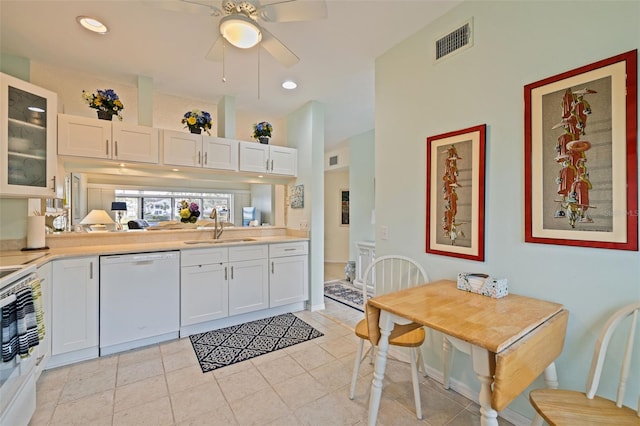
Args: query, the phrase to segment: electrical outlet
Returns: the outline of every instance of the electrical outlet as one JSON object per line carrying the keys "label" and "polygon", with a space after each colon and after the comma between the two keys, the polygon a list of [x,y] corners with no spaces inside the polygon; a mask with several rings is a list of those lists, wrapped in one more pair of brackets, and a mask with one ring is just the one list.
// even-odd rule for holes
{"label": "electrical outlet", "polygon": [[300,224],[300,229],[306,231],[310,230],[309,229],[309,225],[307,221],[301,221]]}
{"label": "electrical outlet", "polygon": [[388,226],[384,225],[385,226],[381,226],[381,239],[384,240],[388,240]]}

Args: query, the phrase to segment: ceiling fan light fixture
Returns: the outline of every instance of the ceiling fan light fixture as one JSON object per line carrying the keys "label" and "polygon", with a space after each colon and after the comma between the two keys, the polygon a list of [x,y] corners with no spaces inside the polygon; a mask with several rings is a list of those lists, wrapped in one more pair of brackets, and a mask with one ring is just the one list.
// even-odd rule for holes
{"label": "ceiling fan light fixture", "polygon": [[98,34],[103,35],[107,34],[109,31],[105,24],[95,18],[87,16],[77,16],[76,21],[84,28],[90,31]]}
{"label": "ceiling fan light fixture", "polygon": [[250,48],[256,45],[261,41],[262,37],[260,29],[252,19],[242,14],[234,14],[222,18],[220,22],[220,33],[228,42],[237,47],[245,49]]}

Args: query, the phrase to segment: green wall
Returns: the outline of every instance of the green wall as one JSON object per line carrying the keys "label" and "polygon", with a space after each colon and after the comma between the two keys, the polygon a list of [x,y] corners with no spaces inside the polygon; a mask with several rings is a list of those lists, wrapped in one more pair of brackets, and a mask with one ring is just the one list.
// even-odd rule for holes
{"label": "green wall", "polygon": [[[404,253],[419,260],[432,279],[454,279],[459,272],[484,272],[508,279],[510,292],[563,303],[570,313],[566,343],[557,363],[561,388],[584,390],[596,336],[607,317],[620,307],[640,298],[640,256],[638,252],[524,243],[524,85],[637,48],[640,40],[640,2],[549,2],[527,1],[496,2],[472,1],[463,3],[441,18],[388,51],[376,61],[375,163],[376,167],[376,254]],[[429,136],[466,128],[487,123],[485,234],[486,254],[484,263],[425,254],[425,140]],[[434,64],[432,42],[470,19],[474,19],[474,46]],[[479,386],[467,355],[456,353],[454,379],[464,386],[477,391]],[[640,351],[635,351],[625,404],[635,408],[640,390]],[[439,337],[432,332],[430,349],[425,352],[430,366],[441,371],[442,359]],[[525,417],[533,416],[526,391],[507,408]],[[600,389],[605,396],[613,396],[615,376],[607,371]],[[389,240],[380,240],[380,226],[388,226]],[[544,383],[540,378],[532,387],[543,387]]]}

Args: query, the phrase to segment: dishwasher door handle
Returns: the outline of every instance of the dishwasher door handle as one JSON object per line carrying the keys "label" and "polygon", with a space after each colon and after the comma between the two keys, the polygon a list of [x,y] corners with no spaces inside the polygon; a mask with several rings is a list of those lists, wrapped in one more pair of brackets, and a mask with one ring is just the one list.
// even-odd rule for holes
{"label": "dishwasher door handle", "polygon": [[156,262],[153,260],[140,260],[130,263],[134,266],[140,266],[151,265]]}

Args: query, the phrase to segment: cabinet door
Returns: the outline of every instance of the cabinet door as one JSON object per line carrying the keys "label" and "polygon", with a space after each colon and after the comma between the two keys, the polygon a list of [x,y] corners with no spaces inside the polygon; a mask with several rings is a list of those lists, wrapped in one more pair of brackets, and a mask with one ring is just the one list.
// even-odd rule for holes
{"label": "cabinet door", "polygon": [[250,172],[267,173],[269,165],[269,146],[263,144],[240,141],[239,157],[239,167],[240,171]]}
{"label": "cabinet door", "polygon": [[297,150],[293,148],[274,146],[270,146],[269,161],[269,169],[270,173],[275,174],[291,176],[297,176]]}
{"label": "cabinet door", "polygon": [[260,259],[229,263],[229,315],[236,315],[263,309],[269,308],[268,283],[269,278],[268,271],[268,259]]}
{"label": "cabinet door", "polygon": [[112,154],[111,151],[111,122],[109,121],[63,114],[58,114],[58,155],[88,157],[102,159],[110,159]]}
{"label": "cabinet door", "polygon": [[228,264],[210,264],[181,267],[181,318],[180,325],[185,326],[226,317],[228,316]]}
{"label": "cabinet door", "polygon": [[270,275],[269,304],[271,308],[279,306],[308,300],[308,257],[305,255],[282,257],[270,259]]}
{"label": "cabinet door", "polygon": [[57,156],[55,146],[57,130],[56,116],[57,112],[57,94],[14,77],[0,73],[0,183],[1,194],[40,197],[56,197],[56,184],[65,179],[57,176]]}
{"label": "cabinet door", "polygon": [[204,154],[203,159],[203,167],[208,168],[225,170],[238,171],[238,142],[239,141],[215,137],[203,136],[203,150]]}
{"label": "cabinet door", "polygon": [[140,126],[116,122],[112,122],[113,152],[112,158],[115,160],[140,162],[157,164],[159,161],[159,147],[158,130],[150,127]]}
{"label": "cabinet door", "polygon": [[52,354],[55,355],[98,346],[98,257],[86,257],[84,258],[57,260],[53,262],[52,303]]}
{"label": "cabinet door", "polygon": [[202,136],[195,134],[164,130],[163,133],[163,163],[169,165],[174,165],[196,167],[202,167]]}

